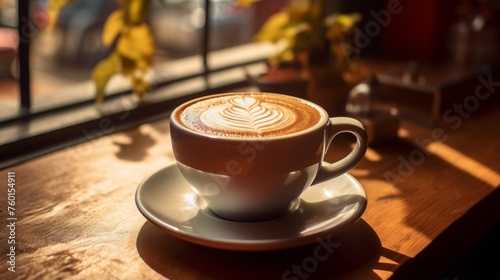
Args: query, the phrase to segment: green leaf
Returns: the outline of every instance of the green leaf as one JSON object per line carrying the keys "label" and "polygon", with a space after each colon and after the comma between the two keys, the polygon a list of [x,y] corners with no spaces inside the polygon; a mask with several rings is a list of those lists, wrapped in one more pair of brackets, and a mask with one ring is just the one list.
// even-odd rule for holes
{"label": "green leaf", "polygon": [[113,52],[112,54],[97,64],[92,71],[92,78],[94,82],[96,89],[96,102],[101,104],[104,100],[105,92],[105,88],[107,84],[111,78],[121,67],[121,61],[118,52]]}

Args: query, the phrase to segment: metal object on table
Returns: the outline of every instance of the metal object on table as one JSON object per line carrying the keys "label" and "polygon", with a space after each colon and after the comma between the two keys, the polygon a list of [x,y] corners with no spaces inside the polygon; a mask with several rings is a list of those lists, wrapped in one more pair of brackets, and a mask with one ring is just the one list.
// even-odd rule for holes
{"label": "metal object on table", "polygon": [[399,127],[399,117],[395,108],[384,106],[376,101],[379,94],[380,89],[376,78],[373,74],[368,80],[359,84],[352,89],[349,94],[346,106],[346,111],[349,116],[357,119],[364,125],[368,135],[368,140],[369,144],[378,144],[397,138],[397,134]]}

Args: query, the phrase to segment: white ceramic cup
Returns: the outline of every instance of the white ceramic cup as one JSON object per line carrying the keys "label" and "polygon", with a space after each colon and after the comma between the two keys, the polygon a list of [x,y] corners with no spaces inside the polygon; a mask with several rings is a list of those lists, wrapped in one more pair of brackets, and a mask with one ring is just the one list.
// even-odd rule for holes
{"label": "white ceramic cup", "polygon": [[[270,219],[283,215],[296,206],[301,194],[314,182],[327,180],[343,174],[355,166],[363,157],[367,148],[367,137],[363,125],[353,118],[341,117],[330,118],[325,110],[312,102],[289,96],[271,93],[227,93],[203,97],[186,102],[175,109],[171,114],[170,123],[172,146],[177,163],[182,174],[199,196],[204,200],[211,211],[218,216],[229,220],[242,221],[254,221]],[[266,100],[278,100],[281,104],[290,105],[294,108],[301,107],[296,112],[303,113],[303,109],[315,116],[315,122],[293,133],[281,135],[241,136],[227,135],[223,133],[215,134],[209,131],[202,131],[191,128],[184,121],[181,113],[194,104],[203,104],[217,98],[228,98],[228,100],[258,100],[259,105],[265,105]],[[326,152],[333,138],[343,132],[352,133],[356,138],[356,145],[349,154],[337,162],[329,163],[323,161]],[[200,122],[191,116],[190,122]]]}

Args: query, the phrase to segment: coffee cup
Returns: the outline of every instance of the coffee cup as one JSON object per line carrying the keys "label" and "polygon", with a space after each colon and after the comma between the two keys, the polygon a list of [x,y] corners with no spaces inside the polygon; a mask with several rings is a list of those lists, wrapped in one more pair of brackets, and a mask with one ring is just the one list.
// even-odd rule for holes
{"label": "coffee cup", "polygon": [[[301,194],[314,183],[339,176],[351,169],[363,158],[367,147],[367,137],[363,125],[355,119],[344,117],[329,117],[326,111],[319,106],[309,101],[283,94],[253,92],[238,92],[211,95],[189,101],[177,107],[170,116],[172,148],[180,171],[195,192],[215,215],[225,219],[237,221],[256,221],[270,219],[283,215],[297,206]],[[356,138],[356,144],[350,153],[332,164],[323,161],[326,152],[333,138],[343,132],[352,133]]]}

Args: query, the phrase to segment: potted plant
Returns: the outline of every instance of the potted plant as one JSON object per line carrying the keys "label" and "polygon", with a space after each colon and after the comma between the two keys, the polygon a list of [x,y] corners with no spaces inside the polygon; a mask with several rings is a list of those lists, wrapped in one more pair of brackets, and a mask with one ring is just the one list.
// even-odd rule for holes
{"label": "potted plant", "polygon": [[281,11],[271,16],[264,24],[254,37],[256,41],[270,42],[276,47],[276,51],[268,60],[269,67],[267,72],[253,78],[254,83],[263,91],[270,91],[268,85],[274,81],[274,85],[285,85],[289,88],[274,89],[275,92],[291,92],[290,87],[294,85],[304,91],[303,95],[322,106],[332,114],[339,114],[343,110],[349,89],[359,80],[348,55],[351,54],[349,41],[355,25],[362,17],[358,14],[326,14],[326,0],[290,0],[287,6]]}

